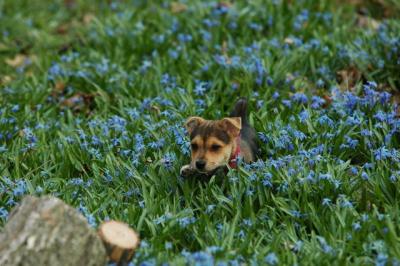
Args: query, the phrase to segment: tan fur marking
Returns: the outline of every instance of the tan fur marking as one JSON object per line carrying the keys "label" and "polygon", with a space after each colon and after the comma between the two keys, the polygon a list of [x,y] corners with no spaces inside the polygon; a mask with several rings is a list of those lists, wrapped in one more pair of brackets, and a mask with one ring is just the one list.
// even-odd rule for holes
{"label": "tan fur marking", "polygon": [[[206,160],[205,172],[211,171],[218,167],[223,166],[229,163],[229,161],[233,148],[234,144],[232,143],[226,144],[215,137],[211,136],[205,140],[205,144],[201,136],[196,136],[192,141],[192,143],[196,143],[198,146],[198,150],[194,151],[192,149],[192,161],[191,163],[192,167],[195,167],[196,161],[199,160]],[[212,147],[214,145],[218,145],[221,147],[217,150],[213,150]]]}
{"label": "tan fur marking", "polygon": [[185,124],[185,126],[189,134],[194,130],[194,128],[205,122],[206,120],[200,117],[192,117],[188,118]]}
{"label": "tan fur marking", "polygon": [[225,118],[221,120],[221,123],[222,125],[225,129],[231,136],[236,137],[240,134],[240,131],[242,127],[241,122],[241,118],[239,117],[234,117],[230,118]]}

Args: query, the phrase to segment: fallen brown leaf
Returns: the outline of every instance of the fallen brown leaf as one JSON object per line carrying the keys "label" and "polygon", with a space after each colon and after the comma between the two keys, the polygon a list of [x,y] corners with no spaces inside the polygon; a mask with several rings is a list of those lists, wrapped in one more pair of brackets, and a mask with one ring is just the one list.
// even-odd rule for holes
{"label": "fallen brown leaf", "polygon": [[12,81],[12,77],[7,75],[4,75],[1,80],[1,84],[5,85],[11,82]]}
{"label": "fallen brown leaf", "polygon": [[155,105],[152,105],[151,108],[152,112],[153,111],[158,115],[160,115],[161,111],[159,107]]}
{"label": "fallen brown leaf", "polygon": [[67,8],[71,9],[72,8],[76,5],[76,1],[74,0],[64,0],[64,4]]}
{"label": "fallen brown leaf", "polygon": [[332,101],[332,97],[328,95],[322,95],[322,97],[325,101],[325,102],[322,107],[325,108],[327,108],[331,105]]}
{"label": "fallen brown leaf", "polygon": [[356,23],[358,27],[369,29],[377,30],[381,24],[382,23],[377,20],[368,16],[363,15],[359,14],[357,17]]}
{"label": "fallen brown leaf", "polygon": [[95,18],[95,17],[92,13],[88,13],[84,15],[83,18],[83,23],[86,24],[90,24]]}
{"label": "fallen brown leaf", "polygon": [[63,24],[59,25],[56,29],[56,33],[62,35],[67,34],[69,30],[70,26],[67,24]]}
{"label": "fallen brown leaf", "polygon": [[86,93],[77,93],[62,101],[60,104],[63,108],[68,108],[75,112],[82,112],[86,113],[90,112],[93,108],[94,101],[95,97],[95,95]]}
{"label": "fallen brown leaf", "polygon": [[290,45],[294,43],[294,40],[291,38],[288,37],[284,39],[284,41],[285,43]]}
{"label": "fallen brown leaf", "polygon": [[13,58],[11,58],[5,59],[6,64],[7,64],[15,68],[22,66],[28,58],[28,57],[22,54],[18,54]]}
{"label": "fallen brown leaf", "polygon": [[222,7],[225,7],[230,8],[233,4],[231,2],[227,1],[223,1],[218,4],[218,5]]}
{"label": "fallen brown leaf", "polygon": [[352,66],[342,70],[337,71],[337,80],[339,84],[340,89],[343,90],[348,90],[352,91],[357,83],[358,82],[360,81],[362,77],[362,73],[356,67]]}
{"label": "fallen brown leaf", "polygon": [[170,8],[171,6],[171,12],[174,13],[180,13],[186,11],[188,9],[187,5],[184,4],[179,2],[172,2]]}
{"label": "fallen brown leaf", "polygon": [[56,91],[60,93],[64,92],[64,90],[66,86],[66,84],[65,83],[61,81],[58,81],[56,82],[54,87]]}

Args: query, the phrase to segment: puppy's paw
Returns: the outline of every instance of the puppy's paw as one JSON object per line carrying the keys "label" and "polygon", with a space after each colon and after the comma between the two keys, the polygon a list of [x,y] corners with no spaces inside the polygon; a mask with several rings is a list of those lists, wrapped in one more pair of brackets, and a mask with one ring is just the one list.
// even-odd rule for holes
{"label": "puppy's paw", "polygon": [[180,171],[180,175],[183,177],[187,177],[194,173],[195,171],[189,164],[187,165],[185,165],[181,167]]}

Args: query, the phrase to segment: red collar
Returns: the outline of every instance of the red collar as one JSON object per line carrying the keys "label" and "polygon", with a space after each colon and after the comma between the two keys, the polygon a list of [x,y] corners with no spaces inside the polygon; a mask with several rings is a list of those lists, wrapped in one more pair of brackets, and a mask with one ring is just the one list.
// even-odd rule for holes
{"label": "red collar", "polygon": [[240,144],[240,134],[236,139],[236,148],[235,152],[231,155],[229,162],[229,166],[232,168],[237,168],[237,160],[239,156],[241,151]]}

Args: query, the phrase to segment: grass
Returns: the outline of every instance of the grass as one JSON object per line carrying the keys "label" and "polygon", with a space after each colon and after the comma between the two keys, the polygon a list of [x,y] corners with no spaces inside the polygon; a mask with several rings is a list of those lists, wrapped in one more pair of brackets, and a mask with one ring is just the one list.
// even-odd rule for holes
{"label": "grass", "polygon": [[[0,60],[1,64],[0,121],[0,224],[4,224],[11,209],[27,194],[53,194],[79,209],[93,226],[106,219],[123,220],[139,231],[142,243],[131,263],[146,265],[157,263],[211,265],[262,264],[371,265],[400,264],[399,192],[400,187],[399,142],[400,122],[388,91],[397,99],[399,85],[400,26],[398,1],[279,1],[238,2],[234,4],[203,1],[162,2],[132,1],[46,1],[0,1]],[[188,139],[182,125],[187,117],[194,115],[215,119],[225,116],[239,96],[248,97],[251,108],[250,120],[259,133],[263,155],[262,160],[230,171],[227,177],[215,176],[208,183],[179,178],[179,168],[189,161]]]}

